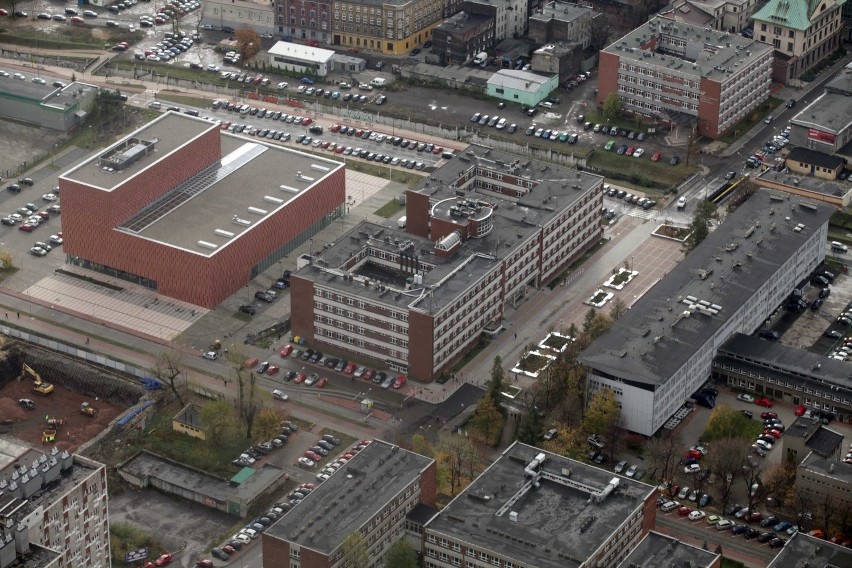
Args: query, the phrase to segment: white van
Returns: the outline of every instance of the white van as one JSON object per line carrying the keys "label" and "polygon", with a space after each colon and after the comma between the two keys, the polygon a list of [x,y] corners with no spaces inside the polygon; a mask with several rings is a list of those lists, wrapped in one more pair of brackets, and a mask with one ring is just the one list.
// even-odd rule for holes
{"label": "white van", "polygon": [[488,56],[487,52],[481,52],[475,56],[473,60],[473,64],[476,65],[480,65],[488,60]]}
{"label": "white van", "polygon": [[243,115],[247,115],[250,109],[250,106],[246,104],[240,108],[240,114]]}
{"label": "white van", "polygon": [[374,78],[374,79],[370,81],[370,85],[378,87],[382,87],[386,85],[387,81],[385,78]]}
{"label": "white van", "polygon": [[841,243],[837,241],[832,241],[830,244],[831,250],[835,252],[840,252],[844,253],[848,252],[848,247],[842,243]]}

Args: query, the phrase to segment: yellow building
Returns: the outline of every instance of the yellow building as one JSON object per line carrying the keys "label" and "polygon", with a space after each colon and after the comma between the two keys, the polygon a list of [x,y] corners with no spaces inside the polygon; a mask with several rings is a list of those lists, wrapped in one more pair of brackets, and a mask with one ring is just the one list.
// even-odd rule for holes
{"label": "yellow building", "polygon": [[432,31],[443,19],[443,2],[438,0],[361,0],[357,1],[343,0],[333,1],[332,44],[355,50],[368,50],[391,54],[403,54],[431,39]]}
{"label": "yellow building", "polygon": [[177,415],[173,416],[172,426],[174,430],[205,441],[207,437],[206,429],[201,420],[200,412],[201,408],[189,402]]}

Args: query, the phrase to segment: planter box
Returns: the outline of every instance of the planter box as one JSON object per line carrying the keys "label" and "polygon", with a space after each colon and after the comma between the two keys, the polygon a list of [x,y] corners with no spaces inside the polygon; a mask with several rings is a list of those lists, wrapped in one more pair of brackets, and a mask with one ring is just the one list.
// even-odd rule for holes
{"label": "planter box", "polygon": [[567,348],[574,340],[572,337],[555,332],[550,332],[543,341],[538,344],[538,347],[542,350],[560,353],[564,352]]}
{"label": "planter box", "polygon": [[589,299],[584,302],[586,304],[598,308],[602,308],[615,294],[611,292],[607,292],[602,289],[598,289]]}
{"label": "planter box", "polygon": [[523,355],[521,359],[511,370],[512,373],[522,374],[532,378],[537,378],[541,372],[545,370],[552,362],[556,360],[555,356],[537,351],[531,351]]}
{"label": "planter box", "polygon": [[662,224],[655,229],[652,234],[658,237],[676,241],[681,243],[685,242],[691,232],[690,227],[681,227],[673,225]]}
{"label": "planter box", "polygon": [[621,267],[618,272],[609,278],[604,284],[604,286],[618,290],[622,290],[630,281],[638,275],[638,271],[631,271]]}

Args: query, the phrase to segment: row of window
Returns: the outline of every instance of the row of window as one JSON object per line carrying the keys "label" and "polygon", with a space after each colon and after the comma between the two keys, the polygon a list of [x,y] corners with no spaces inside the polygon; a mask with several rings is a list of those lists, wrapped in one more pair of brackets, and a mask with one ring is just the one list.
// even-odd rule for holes
{"label": "row of window", "polygon": [[404,322],[408,321],[408,312],[398,312],[377,304],[368,303],[361,299],[356,299],[350,296],[344,296],[341,294],[327,290],[315,288],[315,296],[319,298],[325,297],[326,299],[335,301],[339,303],[345,303],[351,306],[356,305],[360,309],[366,309],[379,312],[386,312],[387,317],[400,320]]}
{"label": "row of window", "polygon": [[694,79],[677,77],[663,71],[635,64],[628,61],[621,61],[619,67],[620,70],[638,74],[662,80],[665,83],[676,83],[675,79],[679,80],[684,87],[692,89],[697,89],[700,85],[700,79]]}
{"label": "row of window", "polygon": [[809,394],[846,405],[852,405],[852,400],[827,392],[823,392],[806,386],[804,387],[800,384],[796,384],[788,380],[784,380],[762,375],[758,372],[731,367],[715,361],[713,367],[743,376],[751,377],[769,384],[776,385],[798,391],[802,391]]}

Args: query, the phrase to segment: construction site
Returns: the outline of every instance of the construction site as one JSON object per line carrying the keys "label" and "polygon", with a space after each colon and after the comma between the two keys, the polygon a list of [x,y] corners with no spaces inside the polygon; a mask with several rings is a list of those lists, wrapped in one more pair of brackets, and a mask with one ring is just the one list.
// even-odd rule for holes
{"label": "construction site", "polygon": [[17,341],[6,339],[0,343],[0,434],[10,435],[34,446],[49,444],[73,452],[103,431],[129,407],[137,403],[145,392],[141,385],[133,379],[97,366],[45,349]]}

